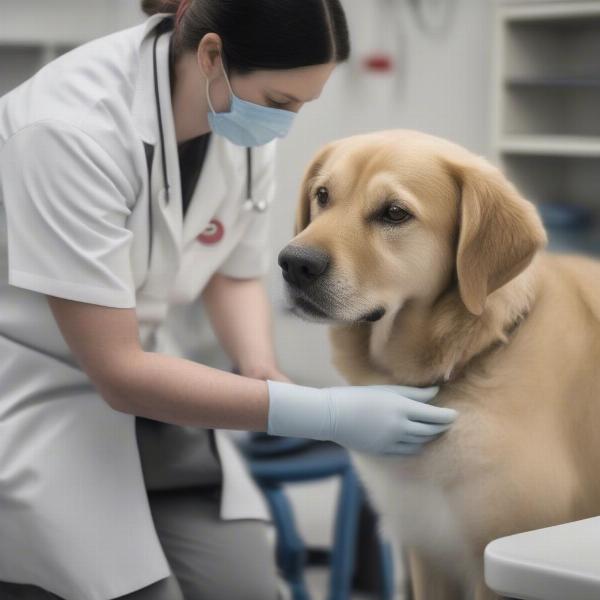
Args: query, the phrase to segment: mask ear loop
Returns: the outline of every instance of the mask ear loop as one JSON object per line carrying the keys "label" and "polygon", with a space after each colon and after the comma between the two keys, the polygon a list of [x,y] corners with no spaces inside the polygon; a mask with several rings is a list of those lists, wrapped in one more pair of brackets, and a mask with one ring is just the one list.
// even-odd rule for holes
{"label": "mask ear loop", "polygon": [[[226,72],[224,68],[222,58],[221,60],[221,66],[230,94],[230,105],[231,105],[234,94],[228,77]],[[210,97],[210,80],[206,77],[206,93],[209,107],[212,113],[216,114],[212,103]]]}

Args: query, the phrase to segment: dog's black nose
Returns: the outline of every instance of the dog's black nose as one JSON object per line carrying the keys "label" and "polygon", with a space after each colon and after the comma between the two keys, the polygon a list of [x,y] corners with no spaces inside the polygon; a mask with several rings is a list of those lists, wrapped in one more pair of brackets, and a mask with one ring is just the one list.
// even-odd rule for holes
{"label": "dog's black nose", "polygon": [[324,273],[329,265],[329,256],[323,249],[290,244],[281,251],[278,257],[278,263],[282,269],[284,279],[289,283],[301,288],[305,287],[314,281]]}

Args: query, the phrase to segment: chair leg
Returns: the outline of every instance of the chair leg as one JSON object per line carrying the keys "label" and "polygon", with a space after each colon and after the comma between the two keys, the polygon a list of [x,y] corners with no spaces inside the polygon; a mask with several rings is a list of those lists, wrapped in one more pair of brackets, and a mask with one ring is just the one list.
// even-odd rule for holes
{"label": "chair leg", "polygon": [[302,539],[298,534],[292,509],[288,500],[282,488],[278,486],[266,486],[262,488],[271,510],[277,532],[277,560],[285,579],[291,588],[293,600],[310,600],[304,577],[304,571],[306,563],[306,549]]}
{"label": "chair leg", "polygon": [[378,531],[378,533],[380,560],[380,567],[381,571],[380,575],[381,585],[381,600],[393,600],[394,596],[394,589],[395,585],[394,578],[394,558],[391,544],[381,537],[381,535]]}
{"label": "chair leg", "polygon": [[332,553],[329,600],[350,600],[354,570],[359,512],[363,499],[363,492],[356,474],[350,466],[342,476],[342,478],[335,527],[334,541]]}

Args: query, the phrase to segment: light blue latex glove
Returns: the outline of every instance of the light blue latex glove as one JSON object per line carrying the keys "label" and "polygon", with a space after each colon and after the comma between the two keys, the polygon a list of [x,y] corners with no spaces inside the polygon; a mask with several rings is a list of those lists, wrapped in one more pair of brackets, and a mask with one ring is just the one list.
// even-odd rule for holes
{"label": "light blue latex glove", "polygon": [[434,439],[451,426],[458,413],[452,409],[427,405],[440,388],[415,388],[400,386],[359,386],[315,388],[267,380],[269,393],[268,434],[298,437],[336,442],[350,449],[363,452],[381,454],[415,454],[420,451],[425,443]]}

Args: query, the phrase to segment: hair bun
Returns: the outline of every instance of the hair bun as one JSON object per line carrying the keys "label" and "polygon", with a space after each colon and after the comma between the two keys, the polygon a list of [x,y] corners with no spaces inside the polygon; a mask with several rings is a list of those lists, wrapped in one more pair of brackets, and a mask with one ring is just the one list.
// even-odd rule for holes
{"label": "hair bun", "polygon": [[141,5],[142,11],[148,15],[152,15],[160,13],[168,13],[175,14],[177,11],[180,4],[181,0],[142,0]]}

